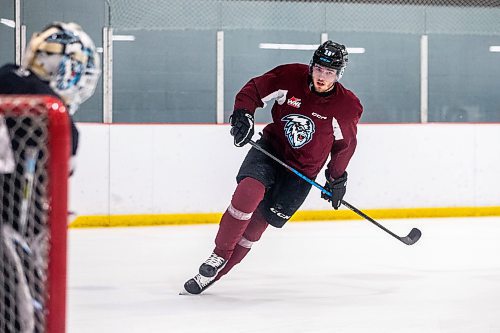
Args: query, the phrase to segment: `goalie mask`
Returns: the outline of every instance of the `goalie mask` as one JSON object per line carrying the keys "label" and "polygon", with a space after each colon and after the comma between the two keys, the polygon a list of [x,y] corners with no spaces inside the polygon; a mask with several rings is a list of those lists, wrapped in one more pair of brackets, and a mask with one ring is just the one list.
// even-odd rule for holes
{"label": "goalie mask", "polygon": [[328,68],[333,69],[336,71],[338,79],[336,80],[340,80],[343,74],[348,62],[348,53],[345,46],[343,45],[329,40],[324,43],[318,47],[318,49],[314,52],[313,57],[310,63],[310,72],[312,72],[312,67],[316,64]]}
{"label": "goalie mask", "polygon": [[100,61],[93,42],[77,23],[54,22],[42,31],[33,35],[27,47],[23,60],[22,67],[31,71],[44,81],[48,81],[50,86],[68,106],[71,114],[75,112],[80,104],[93,95],[100,75]]}

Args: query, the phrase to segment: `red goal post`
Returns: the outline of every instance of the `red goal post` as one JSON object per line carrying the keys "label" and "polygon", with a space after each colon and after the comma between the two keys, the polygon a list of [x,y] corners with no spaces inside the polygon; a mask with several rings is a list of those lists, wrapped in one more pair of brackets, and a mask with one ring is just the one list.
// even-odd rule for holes
{"label": "red goal post", "polygon": [[2,266],[0,270],[0,283],[3,287],[0,291],[0,332],[64,332],[66,319],[66,277],[67,207],[70,146],[70,124],[66,108],[61,101],[51,96],[31,95],[0,95],[0,195],[3,199],[0,203],[1,222],[0,235],[0,251]]}

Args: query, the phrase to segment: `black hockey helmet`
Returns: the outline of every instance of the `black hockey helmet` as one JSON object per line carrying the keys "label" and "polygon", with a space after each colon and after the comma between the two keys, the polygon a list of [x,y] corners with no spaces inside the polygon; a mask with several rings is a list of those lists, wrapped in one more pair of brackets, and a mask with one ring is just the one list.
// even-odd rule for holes
{"label": "black hockey helmet", "polygon": [[319,46],[317,50],[314,53],[312,59],[310,63],[310,69],[312,72],[312,67],[316,64],[329,68],[336,70],[339,77],[340,78],[343,73],[344,69],[347,65],[348,61],[348,53],[346,48],[344,45],[328,40]]}

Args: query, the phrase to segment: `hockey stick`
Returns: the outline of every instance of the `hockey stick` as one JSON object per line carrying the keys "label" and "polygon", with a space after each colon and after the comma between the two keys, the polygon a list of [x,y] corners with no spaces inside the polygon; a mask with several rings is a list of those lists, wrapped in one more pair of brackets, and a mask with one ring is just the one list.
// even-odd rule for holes
{"label": "hockey stick", "polygon": [[28,210],[29,210],[35,176],[35,172],[37,159],[38,155],[38,150],[35,148],[30,148],[30,147],[25,150],[24,180],[25,181],[24,186],[22,193],[23,195],[21,205],[19,221],[19,229],[22,235],[24,233],[27,225],[28,217]]}
{"label": "hockey stick", "polygon": [[[407,236],[401,237],[397,235],[361,211],[344,200],[340,200],[342,204],[357,214],[375,225],[389,234],[402,242],[407,245],[412,245],[420,239],[421,235],[421,231],[417,228],[413,228]],[[298,171],[288,165],[261,147],[254,141],[250,140],[249,142],[251,146],[263,153],[278,163],[310,184],[321,190],[324,193],[330,196],[333,194],[316,182],[310,179]]]}

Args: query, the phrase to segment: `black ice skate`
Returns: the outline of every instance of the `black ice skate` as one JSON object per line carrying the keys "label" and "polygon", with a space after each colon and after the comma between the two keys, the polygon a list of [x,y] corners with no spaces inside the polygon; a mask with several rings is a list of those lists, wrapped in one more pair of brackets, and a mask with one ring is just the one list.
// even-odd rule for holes
{"label": "black ice skate", "polygon": [[204,277],[210,278],[211,277],[215,277],[218,271],[223,268],[224,265],[226,264],[227,260],[221,257],[214,253],[212,253],[208,259],[199,267],[199,273]]}
{"label": "black ice skate", "polygon": [[199,294],[206,289],[212,284],[215,282],[215,277],[205,277],[200,274],[197,274],[194,278],[190,279],[184,284],[184,288],[185,292],[181,292],[180,294],[190,294],[195,295]]}

